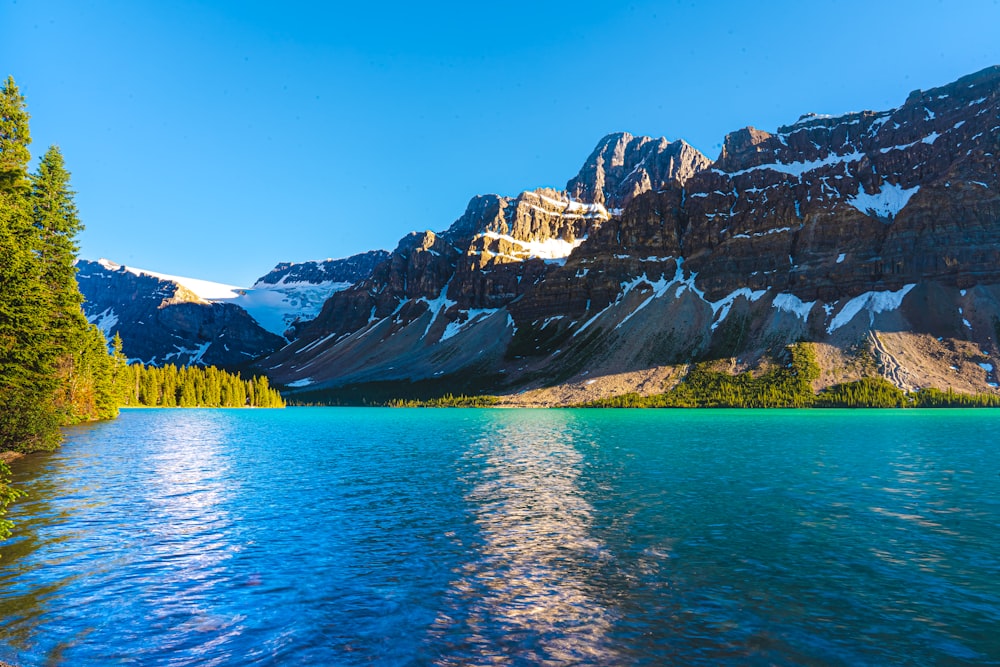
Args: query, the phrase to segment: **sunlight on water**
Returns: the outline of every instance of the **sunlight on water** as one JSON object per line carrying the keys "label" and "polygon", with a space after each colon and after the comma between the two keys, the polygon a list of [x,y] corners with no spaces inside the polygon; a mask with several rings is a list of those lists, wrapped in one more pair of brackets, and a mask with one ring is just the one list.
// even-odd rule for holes
{"label": "sunlight on water", "polygon": [[116,422],[72,428],[62,449],[19,460],[14,482],[30,494],[11,508],[16,534],[0,546],[0,660],[21,666],[200,665],[765,665],[1000,664],[1000,449],[1000,411],[665,411],[288,409],[284,410],[129,410]]}
{"label": "sunlight on water", "polygon": [[606,635],[613,620],[589,582],[586,564],[600,557],[603,546],[589,534],[592,508],[577,485],[582,457],[575,448],[565,416],[557,413],[545,418],[507,424],[473,444],[468,456],[482,467],[475,487],[466,498],[472,505],[483,542],[475,561],[462,565],[449,595],[454,608],[445,610],[436,620],[432,636],[451,643],[457,633],[466,646],[457,646],[459,657],[442,657],[438,664],[493,664],[516,648],[522,660],[541,664],[547,662],[613,661]]}

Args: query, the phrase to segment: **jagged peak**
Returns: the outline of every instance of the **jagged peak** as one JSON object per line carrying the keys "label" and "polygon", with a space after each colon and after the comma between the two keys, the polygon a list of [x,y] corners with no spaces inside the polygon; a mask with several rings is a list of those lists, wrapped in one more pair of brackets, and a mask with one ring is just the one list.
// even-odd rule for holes
{"label": "jagged peak", "polygon": [[510,198],[496,194],[478,194],[471,198],[467,205],[464,213],[445,231],[441,232],[441,236],[454,243],[462,239],[470,239],[477,234],[481,233],[489,227],[503,221],[505,209],[510,202]]}
{"label": "jagged peak", "polygon": [[618,208],[623,207],[636,196],[651,189],[657,189],[672,181],[682,183],[696,173],[708,167],[711,161],[690,145],[680,140],[670,141],[663,137],[635,136],[627,132],[617,132],[602,137],[576,176],[567,183],[566,190],[570,197],[576,200]]}
{"label": "jagged peak", "polygon": [[412,231],[400,240],[394,253],[401,256],[407,256],[413,252],[427,251],[434,252],[450,251],[454,252],[454,247],[448,242],[444,236],[440,236],[431,230],[426,230],[422,232]]}

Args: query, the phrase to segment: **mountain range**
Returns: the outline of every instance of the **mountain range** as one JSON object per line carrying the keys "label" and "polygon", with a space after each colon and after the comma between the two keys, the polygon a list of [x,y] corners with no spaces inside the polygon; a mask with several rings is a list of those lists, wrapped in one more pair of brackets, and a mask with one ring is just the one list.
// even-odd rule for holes
{"label": "mountain range", "polygon": [[945,86],[911,93],[897,108],[832,116],[808,114],[772,133],[749,127],[728,134],[715,162],[683,142],[617,133],[603,138],[564,190],[540,189],[510,197],[492,194],[473,197],[462,216],[444,231],[410,233],[393,249],[325,263],[280,264],[251,288],[216,287],[103,262],[79,262],[86,314],[108,333],[121,332],[127,356],[150,363],[201,363],[254,368],[305,400],[375,400],[389,396],[490,391],[519,404],[565,404],[632,391],[657,394],[681,380],[692,361],[710,361],[731,372],[765,368],[790,342],[813,341],[822,371],[816,388],[877,373],[905,390],[931,386],[969,391],[995,391],[1000,332],[1000,67],[992,67]]}

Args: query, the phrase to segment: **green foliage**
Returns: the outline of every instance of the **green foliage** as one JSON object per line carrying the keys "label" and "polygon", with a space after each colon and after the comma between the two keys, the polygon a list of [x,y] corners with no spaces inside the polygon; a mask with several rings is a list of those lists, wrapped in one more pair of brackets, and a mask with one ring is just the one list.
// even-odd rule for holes
{"label": "green foliage", "polygon": [[695,365],[684,380],[671,390],[663,394],[648,396],[631,393],[587,403],[579,407],[653,408],[658,407],[729,407],[768,408],[772,407],[869,408],[1000,407],[1000,394],[966,394],[929,388],[906,393],[882,377],[868,377],[827,388],[817,395],[812,392],[811,383],[819,377],[819,368],[811,344],[800,343],[787,348],[788,362],[755,377],[749,373],[735,375],[709,370],[705,364]]}
{"label": "green foliage", "polygon": [[909,405],[907,394],[882,377],[868,377],[855,381],[836,385],[825,390],[818,395],[815,403],[817,407],[841,407],[890,408],[903,407]]}
{"label": "green foliage", "polygon": [[[0,517],[3,517],[9,504],[25,494],[10,485],[10,470],[5,462],[0,461]],[[11,533],[12,523],[8,520],[0,518],[0,541],[9,537]]]}
{"label": "green foliage", "polygon": [[756,376],[749,372],[734,375],[712,370],[704,363],[694,365],[682,382],[663,394],[644,396],[634,393],[586,403],[581,407],[743,407],[750,408],[805,407],[812,405],[815,399],[810,383],[819,376],[819,369],[812,346],[804,342],[787,347],[783,358],[766,372]]}
{"label": "green foliage", "polygon": [[388,407],[459,407],[463,408],[476,407],[489,407],[497,405],[499,401],[498,397],[490,395],[478,395],[474,396],[462,395],[456,396],[450,393],[437,398],[422,400],[412,399],[408,400],[402,399],[394,399],[388,402]]}
{"label": "green foliage", "polygon": [[27,165],[30,159],[29,146],[31,142],[29,127],[29,118],[24,99],[12,77],[8,76],[0,90],[0,191],[12,191],[23,190],[28,187],[27,176]]}
{"label": "green foliage", "polygon": [[[270,387],[268,380],[265,376],[256,376],[245,381],[240,375],[227,372],[214,367],[178,367],[172,364],[161,367],[133,364],[119,368],[116,374],[117,384],[112,388],[112,392],[123,397],[122,405],[132,407],[256,407],[271,408],[284,407],[285,403],[278,391]],[[116,344],[120,356],[120,338]],[[116,363],[121,364],[120,357],[115,357]]]}
{"label": "green foliage", "polygon": [[1000,395],[991,393],[964,394],[951,390],[943,391],[933,388],[919,390],[908,395],[908,400],[913,407],[931,408],[946,407],[1000,407]]}
{"label": "green foliage", "polygon": [[0,450],[29,451],[54,448],[60,440],[59,425],[116,416],[118,402],[113,392],[113,364],[101,332],[87,323],[80,306],[82,299],[75,278],[76,234],[82,229],[70,186],[70,177],[59,149],[53,146],[44,154],[35,173],[28,175],[30,134],[24,100],[11,77],[0,90],[0,301]]}
{"label": "green foliage", "polygon": [[48,329],[51,297],[42,279],[42,264],[38,254],[40,243],[31,212],[27,171],[29,135],[24,101],[12,79],[8,78],[0,93],[0,450],[29,450],[52,448],[58,441],[58,419],[53,406],[57,382],[54,370],[54,353],[48,346],[50,339]]}

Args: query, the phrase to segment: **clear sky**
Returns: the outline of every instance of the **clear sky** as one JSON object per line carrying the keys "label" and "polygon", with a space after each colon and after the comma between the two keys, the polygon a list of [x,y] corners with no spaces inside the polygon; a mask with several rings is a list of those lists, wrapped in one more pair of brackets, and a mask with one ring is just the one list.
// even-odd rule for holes
{"label": "clear sky", "polygon": [[615,130],[685,140],[715,159],[725,134],[749,124],[770,131],[806,112],[831,113],[895,107],[914,89],[941,85],[1000,61],[1000,0],[789,2],[557,2],[451,3],[143,0],[0,0],[0,75],[13,74],[28,101],[36,158],[50,143],[60,144],[71,172],[84,224],[81,254],[157,271],[247,286],[278,262],[339,257],[375,248],[392,249],[407,231],[446,229],[476,193],[510,194],[539,186],[564,187],[602,136]]}

